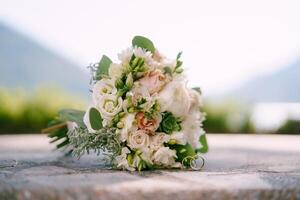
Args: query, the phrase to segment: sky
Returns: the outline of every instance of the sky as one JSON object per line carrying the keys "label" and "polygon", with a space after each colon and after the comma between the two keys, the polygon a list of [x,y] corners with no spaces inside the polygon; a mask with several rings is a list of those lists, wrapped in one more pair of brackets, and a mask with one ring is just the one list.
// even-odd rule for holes
{"label": "sky", "polygon": [[82,1],[70,0],[28,0],[24,1],[8,0],[0,0],[0,20],[12,26],[41,43],[84,67],[93,62],[97,62],[104,53],[117,62],[117,53],[131,45],[131,39],[136,35],[143,35],[151,39],[159,50],[167,56],[175,58],[179,51],[183,51],[183,60],[190,82],[190,86],[200,86],[205,94],[216,94],[233,89],[254,76],[271,73],[300,58],[300,1],[253,0],[249,1],[234,0],[224,1],[220,0],[216,1],[195,0],[179,1],[173,0],[169,1],[154,0],[150,1],[136,0],[105,1],[95,0]]}

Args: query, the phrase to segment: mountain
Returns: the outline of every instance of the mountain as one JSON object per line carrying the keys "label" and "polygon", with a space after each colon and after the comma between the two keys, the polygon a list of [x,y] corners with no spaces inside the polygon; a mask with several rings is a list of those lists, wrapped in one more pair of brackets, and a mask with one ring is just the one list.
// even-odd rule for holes
{"label": "mountain", "polygon": [[7,88],[21,87],[31,92],[35,88],[42,85],[47,85],[56,86],[62,88],[64,91],[83,96],[88,94],[89,77],[88,73],[81,69],[75,64],[59,55],[53,52],[26,36],[16,31],[5,24],[1,23],[0,24],[0,87],[9,87]]}
{"label": "mountain", "polygon": [[247,82],[239,88],[226,96],[230,96],[249,102],[300,102],[300,58],[294,62],[278,71],[267,75],[259,76]]}

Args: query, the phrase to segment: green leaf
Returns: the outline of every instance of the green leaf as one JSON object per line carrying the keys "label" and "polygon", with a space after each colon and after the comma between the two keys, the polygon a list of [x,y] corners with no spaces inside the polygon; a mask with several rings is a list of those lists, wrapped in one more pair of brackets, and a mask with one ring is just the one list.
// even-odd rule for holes
{"label": "green leaf", "polygon": [[50,143],[52,143],[56,142],[57,144],[57,148],[61,148],[69,145],[69,141],[67,133],[68,131],[67,125],[65,121],[62,121],[58,119],[54,119],[48,124],[48,128],[42,130],[42,132],[48,133],[48,137],[51,138]]}
{"label": "green leaf", "polygon": [[99,65],[97,69],[96,74],[95,80],[100,80],[103,76],[104,75],[108,75],[108,70],[110,66],[110,65],[112,62],[110,58],[105,55],[103,55],[99,63]]}
{"label": "green leaf", "polygon": [[102,120],[101,115],[97,109],[92,107],[89,111],[89,118],[91,126],[92,129],[97,130],[101,129],[103,127],[102,122]]}
{"label": "green leaf", "polygon": [[85,113],[86,112],[78,110],[72,109],[64,109],[59,111],[59,118],[64,121],[69,121],[74,122],[79,126],[84,128],[85,127],[86,127],[83,121],[83,117]]}
{"label": "green leaf", "polygon": [[190,144],[182,145],[176,144],[174,145],[169,145],[170,149],[172,149],[176,150],[176,153],[177,157],[176,161],[180,162],[185,158],[188,156],[195,156],[196,154],[195,150],[193,148]]}
{"label": "green leaf", "polygon": [[208,146],[206,138],[206,134],[204,134],[200,136],[199,141],[202,146],[202,148],[196,150],[197,152],[204,153],[208,152]]}
{"label": "green leaf", "polygon": [[180,121],[170,112],[165,112],[163,113],[162,114],[162,120],[159,126],[159,131],[164,132],[167,134],[170,134],[175,131],[179,131],[181,130]]}
{"label": "green leaf", "polygon": [[193,87],[195,88],[191,88],[196,91],[201,95],[202,93],[201,89],[199,88],[201,87]]}
{"label": "green leaf", "polygon": [[155,48],[153,42],[147,38],[142,36],[135,36],[132,41],[132,45],[135,46],[140,47],[149,51],[153,53],[155,52]]}
{"label": "green leaf", "polygon": [[176,60],[179,60],[182,54],[182,52],[179,52],[177,55]]}

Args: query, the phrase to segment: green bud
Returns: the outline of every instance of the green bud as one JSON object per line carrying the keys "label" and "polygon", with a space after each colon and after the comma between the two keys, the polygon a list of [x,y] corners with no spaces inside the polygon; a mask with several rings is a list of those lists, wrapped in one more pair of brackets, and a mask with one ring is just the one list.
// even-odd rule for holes
{"label": "green bud", "polygon": [[182,66],[183,62],[179,60],[177,60],[176,67],[176,68],[180,68],[178,67]]}
{"label": "green bud", "polygon": [[135,57],[132,63],[131,66],[136,67],[139,61],[139,58],[136,57],[136,59]]}
{"label": "green bud", "polygon": [[132,107],[130,107],[128,110],[129,113],[132,113],[136,110]]}
{"label": "green bud", "polygon": [[143,153],[139,150],[137,150],[136,153],[136,155],[141,155]]}
{"label": "green bud", "polygon": [[178,68],[174,71],[177,73],[182,73],[183,72],[183,68]]}
{"label": "green bud", "polygon": [[120,121],[120,119],[119,115],[117,115],[113,118],[113,122],[116,123]]}
{"label": "green bud", "polygon": [[131,70],[131,68],[129,64],[128,64],[124,67],[124,71],[122,71],[126,74],[130,72]]}
{"label": "green bud", "polygon": [[123,88],[124,86],[124,84],[122,80],[121,79],[117,79],[115,82],[115,87],[118,88]]}
{"label": "green bud", "polygon": [[120,122],[117,123],[117,128],[122,129],[124,127],[124,123],[120,121]]}
{"label": "green bud", "polygon": [[133,156],[130,154],[127,155],[127,160],[130,165],[132,165],[133,161]]}
{"label": "green bud", "polygon": [[173,145],[177,143],[178,142],[174,139],[171,139],[168,143],[168,144]]}
{"label": "green bud", "polygon": [[125,112],[121,112],[118,114],[120,118],[122,118],[127,114]]}
{"label": "green bud", "polygon": [[126,85],[128,88],[132,88],[133,84],[133,78],[132,73],[129,73],[126,80]]}
{"label": "green bud", "polygon": [[139,58],[138,65],[140,68],[144,65],[144,59],[143,58]]}

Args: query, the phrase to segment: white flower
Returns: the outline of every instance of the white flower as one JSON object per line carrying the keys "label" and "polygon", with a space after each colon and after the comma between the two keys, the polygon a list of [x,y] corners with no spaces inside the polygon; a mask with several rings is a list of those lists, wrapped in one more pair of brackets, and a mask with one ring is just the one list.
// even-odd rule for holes
{"label": "white flower", "polygon": [[133,123],[135,119],[135,114],[133,113],[127,113],[121,120],[121,121],[124,125],[124,126],[120,131],[120,137],[121,141],[125,142],[128,138],[128,136],[129,132],[136,131],[137,129],[137,127],[133,125]]}
{"label": "white flower", "polygon": [[122,63],[123,64],[127,64],[129,63],[131,58],[134,53],[135,57],[143,58],[146,65],[150,66],[152,62],[153,63],[152,53],[149,51],[147,51],[139,47],[131,47],[133,48],[128,48],[124,50],[120,53],[118,54],[118,58]]}
{"label": "white flower", "polygon": [[153,97],[152,99],[149,92],[147,88],[144,87],[137,83],[136,83],[132,89],[131,92],[127,93],[129,94],[127,95],[132,97],[132,102],[135,107],[139,105],[138,104],[139,100],[140,102],[143,98],[145,101],[146,102],[142,105],[140,105],[138,106],[142,106],[144,110],[148,110],[153,105],[154,101]]}
{"label": "white flower", "polygon": [[115,95],[117,93],[117,89],[115,87],[114,81],[110,79],[104,78],[99,81],[97,81],[95,85],[93,87],[92,91],[92,95],[94,103],[95,104],[97,105],[102,98],[104,94],[110,94]]}
{"label": "white flower", "polygon": [[142,153],[141,152],[140,158],[141,156],[142,160],[150,164],[154,164],[153,163],[151,159],[152,151],[147,147],[140,149]]}
{"label": "white flower", "polygon": [[193,89],[189,89],[189,94],[191,102],[191,105],[190,110],[193,109],[200,109],[203,105],[203,101],[201,95],[198,93],[200,92],[198,92]]}
{"label": "white flower", "polygon": [[133,50],[135,56],[141,58],[143,58],[146,64],[149,65],[151,64],[153,60],[152,55],[153,54],[149,51],[145,51],[147,50],[140,48],[142,47],[134,47]]}
{"label": "white flower", "polygon": [[86,111],[84,117],[83,116],[83,121],[87,128],[90,134],[91,133],[95,133],[97,131],[93,129],[92,128],[90,123],[89,112],[90,114],[90,109],[95,107],[91,105],[90,105]]}
{"label": "white flower", "polygon": [[103,95],[99,102],[98,101],[97,107],[102,117],[103,118],[109,120],[111,119],[118,113],[122,110],[122,105],[123,101],[121,97],[118,98],[114,95],[107,94]]}
{"label": "white flower", "polygon": [[168,142],[170,139],[170,135],[164,134],[166,133],[159,132],[154,135],[150,137],[150,149],[153,150],[157,150],[161,147],[163,147],[163,144]]}
{"label": "white flower", "polygon": [[130,93],[128,94],[132,96],[132,100],[135,105],[138,103],[136,102],[142,98],[145,98],[147,100],[151,98],[147,88],[142,86],[138,83],[135,83],[135,84]]}
{"label": "white flower", "polygon": [[197,91],[190,89],[189,92],[190,97],[191,101],[191,105],[188,114],[184,119],[181,124],[182,128],[182,132],[185,134],[185,137],[188,143],[194,148],[201,148],[201,145],[199,141],[199,137],[206,132],[202,129],[202,121],[204,120],[204,116],[203,115],[200,111],[200,107],[202,106],[202,102],[201,97]]}
{"label": "white flower", "polygon": [[171,166],[175,164],[175,158],[177,158],[175,150],[172,150],[168,147],[161,147],[154,153],[153,157],[154,163],[155,163],[159,165],[167,166]]}
{"label": "white flower", "polygon": [[131,167],[128,162],[127,158],[127,154],[131,153],[130,152],[130,151],[127,147],[123,147],[121,151],[121,155],[120,155],[115,158],[117,163],[117,167],[119,168],[126,169],[130,171],[135,171],[135,168]]}
{"label": "white flower", "polygon": [[173,140],[177,141],[176,142],[176,144],[178,144],[185,145],[187,142],[187,137],[184,132],[180,131],[181,132],[175,132],[170,135],[170,139]]}
{"label": "white flower", "polygon": [[162,90],[158,95],[157,97],[159,104],[161,107],[161,112],[166,111],[167,111],[171,112],[174,116],[179,117],[183,117],[187,115],[190,108],[190,98],[187,87],[186,86],[186,81],[179,79],[174,79],[174,80],[168,83]]}
{"label": "white flower", "polygon": [[149,140],[149,135],[143,130],[138,130],[129,133],[128,142],[128,146],[133,149],[141,149],[149,146],[150,141]]}
{"label": "white flower", "polygon": [[108,73],[109,73],[109,77],[113,79],[114,80],[116,80],[121,77],[123,71],[122,66],[122,65],[114,63],[112,63],[109,68]]}
{"label": "white flower", "polygon": [[189,113],[186,117],[182,122],[181,124],[182,128],[182,132],[184,132],[186,136],[188,143],[194,148],[201,148],[199,140],[200,135],[204,134],[204,132],[202,128],[201,127],[202,118],[201,116],[201,112],[197,110],[193,110],[189,112]]}
{"label": "white flower", "polygon": [[118,59],[123,63],[127,63],[125,64],[129,63],[129,62],[131,58],[133,53],[133,49],[132,48],[128,48],[122,51],[122,52],[118,54]]}
{"label": "white flower", "polygon": [[167,82],[166,76],[163,74],[161,70],[157,69],[152,71],[151,71],[147,73],[144,77],[139,80],[140,85],[145,88],[150,92],[148,93],[153,94],[160,91],[165,85]]}

